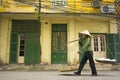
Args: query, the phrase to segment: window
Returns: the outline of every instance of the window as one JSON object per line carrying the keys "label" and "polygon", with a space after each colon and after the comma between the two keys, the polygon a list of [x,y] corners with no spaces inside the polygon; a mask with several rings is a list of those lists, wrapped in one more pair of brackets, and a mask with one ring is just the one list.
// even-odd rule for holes
{"label": "window", "polygon": [[52,3],[53,6],[66,6],[66,0],[53,0]]}
{"label": "window", "polygon": [[101,51],[105,51],[105,40],[103,35],[101,36],[100,37],[100,47]]}
{"label": "window", "polygon": [[0,0],[0,6],[2,6],[2,0]]}
{"label": "window", "polygon": [[101,51],[99,52],[105,51],[105,36],[101,34],[102,35],[94,35],[94,51],[97,51],[95,52]]}
{"label": "window", "polygon": [[96,36],[94,36],[94,51],[98,51],[98,37]]}
{"label": "window", "polygon": [[19,55],[20,56],[24,56],[24,52],[25,42],[25,37],[22,33],[20,36],[20,45],[19,50],[20,48]]}

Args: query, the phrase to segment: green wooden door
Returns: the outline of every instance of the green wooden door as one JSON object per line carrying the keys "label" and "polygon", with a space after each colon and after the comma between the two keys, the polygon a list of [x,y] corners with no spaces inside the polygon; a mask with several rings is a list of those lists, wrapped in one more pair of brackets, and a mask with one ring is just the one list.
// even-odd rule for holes
{"label": "green wooden door", "polygon": [[[12,29],[11,36],[10,51],[10,63],[15,63],[19,62],[19,57],[24,57],[23,62],[26,64],[35,64],[40,62],[40,43],[39,38],[40,34],[39,36],[40,32],[40,26],[38,25],[38,21],[36,20],[12,20]],[[26,38],[22,40],[21,39],[20,34],[21,36],[22,35]]]}
{"label": "green wooden door", "polygon": [[10,50],[10,63],[17,63],[17,59],[18,47],[18,33],[16,32],[11,32],[11,37]]}
{"label": "green wooden door", "polygon": [[52,48],[51,59],[51,63],[54,64],[63,64],[67,63],[67,25],[65,24],[53,24],[52,27]]}
{"label": "green wooden door", "polygon": [[25,63],[26,64],[38,64],[40,61],[40,44],[39,37],[39,33],[26,33],[25,36],[25,57],[24,55],[25,59],[24,57]]}

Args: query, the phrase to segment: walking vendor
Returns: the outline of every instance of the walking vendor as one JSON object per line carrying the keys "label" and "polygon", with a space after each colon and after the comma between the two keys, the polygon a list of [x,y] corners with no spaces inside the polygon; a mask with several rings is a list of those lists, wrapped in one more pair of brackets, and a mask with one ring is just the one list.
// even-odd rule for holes
{"label": "walking vendor", "polygon": [[74,74],[79,75],[81,75],[81,72],[84,66],[87,61],[88,60],[89,60],[89,64],[92,72],[92,76],[97,76],[97,73],[95,65],[93,58],[93,52],[91,48],[91,35],[88,30],[84,30],[86,31],[79,32],[82,34],[83,40],[83,45],[80,40],[79,38],[79,44],[81,47],[79,52],[77,53],[82,54],[83,54],[83,57],[82,58],[77,72],[74,72]]}

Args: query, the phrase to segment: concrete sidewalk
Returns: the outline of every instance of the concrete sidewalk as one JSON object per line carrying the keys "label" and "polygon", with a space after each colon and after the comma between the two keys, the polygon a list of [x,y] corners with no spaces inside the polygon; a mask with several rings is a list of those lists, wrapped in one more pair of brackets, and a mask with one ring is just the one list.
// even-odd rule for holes
{"label": "concrete sidewalk", "polygon": [[82,71],[82,75],[81,76],[75,75],[74,76],[73,72],[66,72],[50,71],[0,71],[0,80],[120,80],[120,71],[98,71],[98,76],[91,76],[91,72],[89,71]]}

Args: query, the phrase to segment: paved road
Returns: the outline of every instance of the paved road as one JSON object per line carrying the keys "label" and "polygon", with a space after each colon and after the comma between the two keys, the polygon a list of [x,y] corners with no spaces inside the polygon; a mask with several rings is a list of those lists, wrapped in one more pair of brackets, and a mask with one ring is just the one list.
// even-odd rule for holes
{"label": "paved road", "polygon": [[0,80],[120,80],[120,71],[98,71],[98,76],[89,76],[91,75],[90,72],[91,71],[84,71],[82,72],[82,76],[73,75],[73,72],[66,72],[50,71],[38,71],[40,72],[36,71],[31,71],[33,72],[27,71],[0,71]]}

